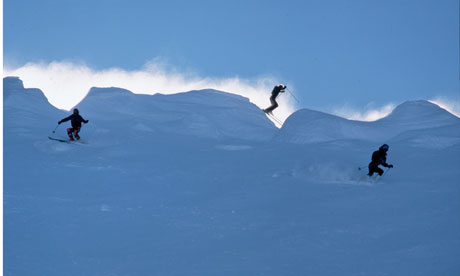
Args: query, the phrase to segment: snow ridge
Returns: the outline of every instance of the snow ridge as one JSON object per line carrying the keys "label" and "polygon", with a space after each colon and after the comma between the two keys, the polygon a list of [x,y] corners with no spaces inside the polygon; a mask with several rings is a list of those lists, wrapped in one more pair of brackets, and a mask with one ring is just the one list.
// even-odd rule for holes
{"label": "snow ridge", "polygon": [[[167,133],[217,139],[223,138],[253,141],[268,141],[272,140],[300,144],[317,143],[344,140],[358,140],[380,142],[405,139],[409,142],[417,139],[411,136],[423,133],[424,140],[418,139],[416,143],[419,146],[433,147],[432,141],[445,141],[436,143],[436,148],[459,143],[460,137],[457,131],[460,119],[434,104],[427,101],[407,101],[398,106],[386,117],[373,122],[366,122],[349,120],[333,115],[307,109],[298,110],[287,119],[279,131],[260,110],[246,98],[233,94],[210,89],[166,95],[159,94],[151,95],[135,94],[125,89],[112,87],[110,88],[92,88],[87,95],[76,107],[82,110],[82,115],[95,119],[86,129],[88,134],[101,135],[101,128],[110,137],[121,129],[127,133]],[[43,93],[38,89],[25,89],[21,80],[15,77],[6,77],[4,81],[5,92],[4,96],[6,109],[23,110],[20,112],[34,112],[36,116],[63,116],[63,112],[50,105]],[[445,131],[437,131],[440,127]]]}
{"label": "snow ridge", "polygon": [[[418,143],[419,146],[433,146],[429,140],[449,140],[450,142],[443,145],[451,145],[460,142],[460,136],[457,131],[460,125],[460,119],[447,111],[432,103],[419,100],[421,101],[408,101],[396,107],[392,113],[385,117],[373,122],[366,122],[349,120],[336,116],[316,111],[305,109],[300,110],[291,115],[285,123],[276,139],[280,141],[296,143],[300,144],[331,141],[348,139],[378,142],[382,143],[396,139],[401,142],[402,137],[407,137],[407,143],[414,139],[409,137],[411,133],[417,133],[423,130],[425,136],[432,137],[426,139],[427,143]],[[442,133],[437,130],[441,127],[448,129]],[[439,147],[444,143],[438,143]]]}

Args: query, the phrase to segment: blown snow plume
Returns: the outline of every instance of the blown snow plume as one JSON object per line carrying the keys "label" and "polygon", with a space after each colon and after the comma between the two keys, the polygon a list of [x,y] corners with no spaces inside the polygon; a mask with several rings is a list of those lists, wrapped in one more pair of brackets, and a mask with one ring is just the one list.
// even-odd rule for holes
{"label": "blown snow plume", "polygon": [[375,121],[384,117],[390,114],[395,107],[393,104],[387,104],[381,107],[375,107],[373,103],[367,105],[363,111],[359,111],[355,108],[353,108],[347,105],[343,106],[339,108],[335,108],[332,113],[335,115],[352,120],[361,121]]}
{"label": "blown snow plume", "polygon": [[[167,66],[152,60],[144,66],[141,70],[129,71],[117,68],[113,68],[102,70],[95,70],[85,65],[67,62],[35,63],[30,63],[18,68],[4,68],[4,76],[18,76],[23,80],[26,87],[33,87],[40,88],[45,94],[53,105],[68,110],[74,106],[84,98],[91,87],[120,87],[139,94],[153,94],[157,93],[172,94],[185,91],[211,89],[230,92],[246,97],[260,108],[264,108],[270,105],[269,98],[273,86],[280,82],[271,77],[262,77],[251,80],[242,79],[237,77],[225,78],[213,78],[201,77],[194,73],[188,72],[182,73],[175,69],[167,69]],[[295,110],[293,100],[288,97],[284,97],[280,106],[277,110],[277,115],[284,120]]]}

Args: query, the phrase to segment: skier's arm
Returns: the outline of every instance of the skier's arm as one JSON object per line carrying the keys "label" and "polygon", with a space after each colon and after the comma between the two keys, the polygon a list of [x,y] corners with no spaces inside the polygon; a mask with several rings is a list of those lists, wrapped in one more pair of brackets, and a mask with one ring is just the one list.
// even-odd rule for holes
{"label": "skier's arm", "polygon": [[386,158],[385,158],[381,156],[379,159],[379,164],[385,167],[388,167],[388,164],[386,162]]}
{"label": "skier's arm", "polygon": [[382,166],[390,168],[393,168],[393,165],[391,164],[386,163],[386,159],[381,159],[381,162]]}
{"label": "skier's arm", "polygon": [[85,120],[81,115],[79,115],[81,119],[81,121],[85,123],[85,124],[89,122],[89,120]]}
{"label": "skier's arm", "polygon": [[70,116],[63,119],[58,122],[58,124],[60,124],[67,121],[71,119],[72,115],[70,115]]}

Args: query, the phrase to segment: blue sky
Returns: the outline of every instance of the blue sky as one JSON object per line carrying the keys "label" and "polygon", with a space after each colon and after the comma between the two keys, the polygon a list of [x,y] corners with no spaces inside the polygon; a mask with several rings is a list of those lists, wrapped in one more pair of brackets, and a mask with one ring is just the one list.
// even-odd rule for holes
{"label": "blue sky", "polygon": [[[83,65],[96,73],[113,68],[129,72],[145,70],[146,64],[159,63],[166,74],[192,75],[196,78],[228,79],[235,78],[251,81],[262,79],[288,84],[301,102],[295,106],[327,111],[344,106],[356,108],[382,107],[390,103],[398,104],[406,100],[441,98],[460,102],[459,81],[459,6],[458,0],[398,0],[376,1],[371,0],[289,1],[222,1],[188,1],[170,0],[166,1],[70,0],[4,0],[4,63],[8,73],[29,63],[48,64],[54,62]],[[271,83],[265,83],[264,89],[270,90]]]}

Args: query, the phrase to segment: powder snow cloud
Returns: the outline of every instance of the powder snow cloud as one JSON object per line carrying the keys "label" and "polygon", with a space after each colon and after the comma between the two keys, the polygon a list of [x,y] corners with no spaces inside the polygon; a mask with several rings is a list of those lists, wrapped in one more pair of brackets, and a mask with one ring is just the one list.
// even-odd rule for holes
{"label": "powder snow cloud", "polygon": [[[69,110],[80,102],[87,94],[91,87],[120,87],[139,94],[153,94],[157,93],[168,94],[210,88],[240,95],[248,98],[261,109],[270,105],[269,98],[272,87],[280,82],[276,78],[268,76],[251,79],[243,79],[238,77],[224,78],[218,78],[202,77],[192,72],[182,72],[158,58],[148,62],[139,70],[127,70],[116,68],[97,70],[83,63],[56,61],[48,63],[29,63],[15,68],[4,66],[4,76],[17,76],[22,79],[26,88],[39,88],[44,92],[51,104],[59,108]],[[395,108],[396,104],[390,103],[378,106],[374,103],[370,103],[363,108],[358,108],[345,105],[333,109],[331,113],[348,119],[364,121],[374,121],[386,116]],[[292,97],[279,97],[278,101],[280,105],[276,112],[277,117],[284,120],[296,110],[295,103]],[[430,101],[444,108],[460,118],[460,100],[439,96]],[[291,90],[295,91],[291,84],[287,83]]]}
{"label": "powder snow cloud", "polygon": [[[272,77],[261,77],[254,79],[242,79],[238,77],[224,78],[214,78],[202,77],[190,72],[180,72],[158,60],[154,60],[147,63],[142,69],[131,71],[118,68],[112,68],[100,70],[95,70],[84,64],[79,64],[72,62],[56,61],[48,63],[29,63],[17,68],[4,67],[4,76],[17,76],[22,79],[26,88],[38,88],[42,90],[50,102],[56,107],[69,110],[83,99],[87,94],[91,87],[117,87],[126,89],[139,94],[153,94],[157,93],[168,94],[209,88],[237,94],[246,97],[260,108],[264,108],[270,105],[269,98],[272,87],[280,82]],[[285,96],[280,102],[280,106],[277,110],[277,116],[284,120],[295,111],[294,102]]]}
{"label": "powder snow cloud", "polygon": [[460,98],[454,99],[453,99],[449,97],[442,96],[439,96],[429,101],[433,103],[434,103],[447,110],[456,116],[460,118]]}
{"label": "powder snow cloud", "polygon": [[394,104],[390,103],[384,105],[376,108],[374,103],[369,103],[363,110],[359,110],[353,107],[347,105],[341,106],[343,107],[336,108],[331,112],[338,116],[352,120],[365,121],[374,121],[384,117],[390,114],[396,106]]}
{"label": "powder snow cloud", "polygon": [[[360,110],[360,109],[346,105],[339,107],[334,109],[331,113],[341,117],[346,118],[351,120],[366,121],[375,121],[384,117],[385,117],[391,113],[397,105],[392,103],[388,103],[381,106],[376,107],[374,103],[367,104],[367,106]],[[454,99],[447,97],[443,96],[439,96],[429,101],[437,105],[451,113],[456,116],[460,118],[460,99]]]}

